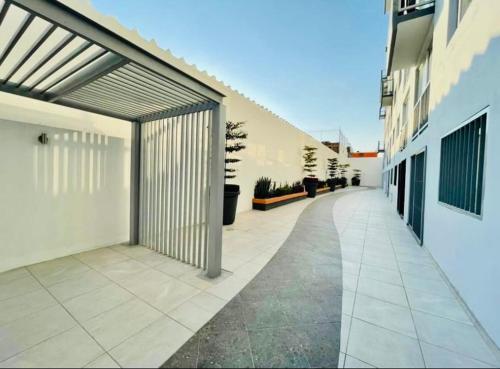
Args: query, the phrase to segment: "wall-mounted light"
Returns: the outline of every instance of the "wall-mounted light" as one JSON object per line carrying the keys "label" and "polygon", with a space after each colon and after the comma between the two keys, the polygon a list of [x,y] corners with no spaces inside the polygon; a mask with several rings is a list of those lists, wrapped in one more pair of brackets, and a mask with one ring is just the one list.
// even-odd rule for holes
{"label": "wall-mounted light", "polygon": [[46,133],[42,133],[38,138],[38,141],[43,145],[47,145],[49,141],[48,135]]}

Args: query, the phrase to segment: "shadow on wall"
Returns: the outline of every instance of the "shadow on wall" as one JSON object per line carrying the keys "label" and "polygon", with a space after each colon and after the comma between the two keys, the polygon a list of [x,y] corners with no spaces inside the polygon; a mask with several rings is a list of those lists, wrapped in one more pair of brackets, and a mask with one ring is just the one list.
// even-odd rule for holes
{"label": "shadow on wall", "polygon": [[111,161],[109,157],[111,151],[130,155],[130,148],[125,148],[124,140],[99,134],[71,131],[65,132],[58,129],[56,133],[51,128],[40,127],[40,131],[47,133],[49,141],[46,145],[40,144],[34,137],[33,152],[33,180],[34,190],[38,193],[51,194],[56,197],[61,194],[82,193],[92,194],[100,192],[107,186],[107,179],[110,171],[123,173],[122,178],[123,189],[128,190],[130,185],[129,176],[130,170],[127,161],[123,161],[123,168],[116,168],[110,165]]}
{"label": "shadow on wall", "polygon": [[[429,109],[429,114],[443,102],[449,94],[455,91],[455,87],[460,84],[462,79],[467,72],[473,68],[484,68],[483,71],[490,71],[497,74],[500,63],[500,23],[498,23],[498,13],[494,10],[489,11],[488,7],[481,6],[476,2],[472,2],[465,16],[452,35],[449,37],[447,32],[444,40],[440,38],[439,42],[447,42],[447,47],[443,50],[445,60],[454,60],[451,64],[439,65],[434,70],[433,84],[431,86],[431,103]],[[439,24],[440,20],[448,11],[447,6],[440,8],[436,23]],[[494,55],[498,57],[482,59],[484,55]],[[500,9],[499,4],[494,4],[496,8]]]}

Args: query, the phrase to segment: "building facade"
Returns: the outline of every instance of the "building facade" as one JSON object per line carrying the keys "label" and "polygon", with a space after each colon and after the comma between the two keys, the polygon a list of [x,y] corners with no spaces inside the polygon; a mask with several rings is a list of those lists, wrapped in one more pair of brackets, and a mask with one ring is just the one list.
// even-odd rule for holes
{"label": "building facade", "polygon": [[496,151],[500,141],[500,24],[500,2],[495,0],[439,0],[433,1],[399,0],[385,0],[386,12],[389,17],[386,70],[381,75],[381,102],[380,117],[385,124],[384,192],[417,238],[429,251],[482,326],[497,345],[500,343],[500,318],[497,311],[500,301],[500,270],[499,266],[500,250],[497,238],[497,229],[500,222],[496,211],[500,205],[500,195],[496,192],[500,185],[500,159]]}

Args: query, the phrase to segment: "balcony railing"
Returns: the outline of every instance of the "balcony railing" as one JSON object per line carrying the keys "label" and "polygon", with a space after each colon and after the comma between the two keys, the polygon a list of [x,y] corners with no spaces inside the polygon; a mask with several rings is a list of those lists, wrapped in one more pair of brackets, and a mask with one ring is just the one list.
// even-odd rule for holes
{"label": "balcony railing", "polygon": [[386,108],[383,106],[381,106],[379,110],[379,119],[381,120],[386,118]]}
{"label": "balcony railing", "polygon": [[394,86],[392,77],[390,77],[382,75],[381,80],[381,94],[383,97],[388,96],[392,96],[394,92]]}
{"label": "balcony railing", "polygon": [[429,98],[430,84],[427,84],[424,93],[420,97],[415,105],[414,110],[414,115],[413,136],[418,135],[423,129],[427,125],[429,114]]}
{"label": "balcony railing", "polygon": [[404,125],[401,131],[399,143],[399,150],[402,151],[407,147],[408,141],[408,124],[404,124]]}
{"label": "balcony railing", "polygon": [[388,106],[392,104],[392,100],[394,92],[394,85],[393,78],[386,75],[385,76],[382,70],[381,73],[381,106]]}
{"label": "balcony railing", "polygon": [[418,10],[421,10],[429,8],[435,6],[435,0],[398,0],[399,4],[398,13],[398,15],[407,15],[412,13]]}

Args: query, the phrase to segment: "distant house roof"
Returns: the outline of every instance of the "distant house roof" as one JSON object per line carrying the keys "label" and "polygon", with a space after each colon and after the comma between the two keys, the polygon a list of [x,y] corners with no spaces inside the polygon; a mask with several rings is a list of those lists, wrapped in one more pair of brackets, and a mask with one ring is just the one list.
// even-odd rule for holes
{"label": "distant house roof", "polygon": [[378,152],[354,152],[356,153],[352,153],[351,156],[353,158],[377,158],[378,156]]}

